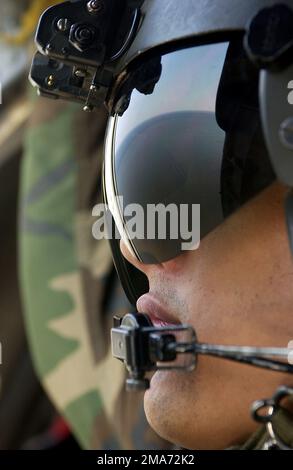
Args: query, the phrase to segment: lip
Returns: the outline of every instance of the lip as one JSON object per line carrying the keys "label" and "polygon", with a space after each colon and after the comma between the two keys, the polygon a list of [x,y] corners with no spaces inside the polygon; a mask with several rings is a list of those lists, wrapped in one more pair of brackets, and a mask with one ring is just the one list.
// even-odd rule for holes
{"label": "lip", "polygon": [[136,306],[139,313],[143,313],[149,316],[150,319],[155,327],[159,327],[172,326],[180,324],[180,322],[169,313],[164,307],[157,297],[155,297],[152,293],[148,293],[141,296],[138,300]]}

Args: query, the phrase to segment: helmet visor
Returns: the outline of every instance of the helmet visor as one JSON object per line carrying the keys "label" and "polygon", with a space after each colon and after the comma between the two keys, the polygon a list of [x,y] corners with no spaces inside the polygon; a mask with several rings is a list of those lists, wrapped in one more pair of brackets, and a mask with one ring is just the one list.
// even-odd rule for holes
{"label": "helmet visor", "polygon": [[[199,241],[222,222],[224,218],[273,179],[273,175],[262,137],[258,107],[258,73],[248,61],[241,48],[241,40],[234,43],[224,42],[188,48],[153,57],[132,72],[121,87],[114,114],[110,119],[106,138],[104,176],[106,201],[122,238],[134,256],[143,263],[160,263],[174,258],[187,249],[197,248]],[[255,169],[258,178],[253,177]]]}

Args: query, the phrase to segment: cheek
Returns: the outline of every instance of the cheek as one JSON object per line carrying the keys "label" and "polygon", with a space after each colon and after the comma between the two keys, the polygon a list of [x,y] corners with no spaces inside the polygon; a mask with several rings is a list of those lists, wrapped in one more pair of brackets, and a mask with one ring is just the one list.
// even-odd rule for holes
{"label": "cheek", "polygon": [[[196,449],[222,449],[245,440],[249,434],[254,431],[255,425],[249,415],[249,408],[252,401],[259,397],[251,385],[251,381],[245,375],[246,370],[239,370],[238,364],[230,367],[226,364],[210,358],[200,358],[197,369],[192,373],[156,373],[153,378],[150,389],[146,392],[144,403],[146,415],[150,424],[157,433],[167,440],[185,448]],[[246,381],[246,396],[240,393],[239,386],[240,374],[243,379],[243,371]],[[217,406],[218,402],[222,406]]]}
{"label": "cheek", "polygon": [[[180,260],[177,278],[177,295],[187,299],[189,316],[187,320],[195,327],[200,340],[229,343],[250,344],[262,345],[279,343],[280,347],[286,345],[293,333],[293,322],[290,313],[293,302],[293,289],[290,288],[293,277],[292,259],[289,250],[286,230],[283,216],[270,214],[270,220],[263,220],[257,210],[253,221],[246,217],[246,211],[232,218],[203,240],[198,251],[192,252]],[[287,322],[278,322],[277,318],[286,318]]]}

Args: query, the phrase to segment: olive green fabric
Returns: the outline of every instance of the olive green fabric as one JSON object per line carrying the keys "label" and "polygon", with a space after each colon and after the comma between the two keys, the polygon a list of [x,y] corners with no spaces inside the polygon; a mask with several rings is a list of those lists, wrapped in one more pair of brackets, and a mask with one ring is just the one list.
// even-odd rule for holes
{"label": "olive green fabric", "polygon": [[35,99],[34,110],[25,141],[25,152],[22,164],[19,231],[20,277],[27,330],[36,369],[45,389],[58,410],[65,416],[73,432],[85,449],[149,449],[164,448],[169,445],[157,437],[147,424],[143,410],[142,395],[134,396],[125,393],[124,386],[125,373],[123,365],[112,357],[110,346],[110,331],[113,315],[126,313],[130,307],[116,278],[107,241],[95,241],[92,235],[92,226],[95,220],[91,214],[94,204],[101,201],[101,175],[104,135],[107,117],[104,110],[89,115],[83,112],[79,106],[41,99]]}

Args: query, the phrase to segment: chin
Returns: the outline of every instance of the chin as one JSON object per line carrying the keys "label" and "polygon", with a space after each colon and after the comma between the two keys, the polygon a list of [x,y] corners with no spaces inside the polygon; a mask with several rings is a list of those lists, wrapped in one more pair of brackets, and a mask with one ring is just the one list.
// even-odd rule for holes
{"label": "chin", "polygon": [[[150,389],[146,391],[144,398],[144,406],[147,419],[150,425],[159,436],[179,447],[192,450],[219,450],[227,448],[234,444],[244,442],[247,436],[242,434],[242,419],[238,412],[236,418],[236,426],[233,419],[230,423],[222,420],[221,407],[215,400],[215,396],[207,396],[207,390],[203,386],[203,380],[195,371],[190,374],[183,372],[164,372],[160,371],[155,373],[151,380]],[[246,410],[246,418],[250,419]]]}
{"label": "chin", "polygon": [[[147,419],[150,425],[159,436],[168,441],[178,446],[191,449],[195,449],[194,441],[196,437],[194,432],[196,427],[194,424],[193,418],[189,419],[190,415],[186,410],[190,388],[190,376],[187,380],[186,372],[164,372],[160,371],[155,373],[151,380],[150,389],[146,391],[144,398],[144,406]],[[196,400],[194,399],[193,404],[196,408]],[[192,442],[189,441],[192,436]]]}

